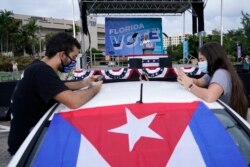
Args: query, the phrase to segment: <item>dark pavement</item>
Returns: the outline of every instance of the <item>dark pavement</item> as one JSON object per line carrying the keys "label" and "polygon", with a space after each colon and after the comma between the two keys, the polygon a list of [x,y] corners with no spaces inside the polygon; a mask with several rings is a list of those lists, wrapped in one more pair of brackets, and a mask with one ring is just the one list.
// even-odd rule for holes
{"label": "dark pavement", "polygon": [[11,157],[7,150],[8,148],[7,142],[9,131],[9,122],[4,122],[0,121],[0,167],[6,167],[8,164],[11,158]]}

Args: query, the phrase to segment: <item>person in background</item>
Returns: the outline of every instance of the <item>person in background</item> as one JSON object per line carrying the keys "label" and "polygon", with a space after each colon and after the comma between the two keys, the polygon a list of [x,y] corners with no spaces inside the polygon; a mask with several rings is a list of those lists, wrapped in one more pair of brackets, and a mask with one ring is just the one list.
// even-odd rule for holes
{"label": "person in background", "polygon": [[13,60],[12,63],[12,69],[13,71],[12,76],[13,80],[16,80],[18,77],[18,63],[17,62]]}
{"label": "person in background", "polygon": [[244,59],[243,60],[243,70],[249,71],[250,69],[250,64],[249,55],[246,55]]}
{"label": "person in background", "polygon": [[[143,54],[152,54],[152,53],[154,49],[154,46],[155,48],[153,41],[152,43],[150,39],[149,41],[148,34],[144,34],[144,36],[141,42],[142,50]],[[150,50],[147,50],[148,49]]]}
{"label": "person in background", "polygon": [[13,72],[17,72],[18,70],[18,64],[15,60],[14,62],[13,60],[12,65]]}
{"label": "person in background", "polygon": [[247,64],[250,64],[250,62],[249,57],[250,59],[249,55],[246,55],[245,58],[244,58]]}
{"label": "person in background", "polygon": [[[98,76],[75,82],[62,82],[57,74],[58,71],[63,72],[69,72],[75,66],[76,62],[75,60],[80,50],[80,44],[76,39],[66,33],[58,33],[52,37],[47,43],[45,57],[41,60],[36,60],[26,68],[21,79],[17,85],[11,100],[10,111],[12,118],[10,126],[10,130],[8,140],[9,149],[8,150],[11,155],[14,155],[31,130],[51,106],[56,102],[62,103],[69,108],[75,109],[87,103],[94,95],[98,93],[102,85],[102,81],[96,82],[95,81]],[[78,90],[84,87],[88,87],[88,89]],[[72,91],[77,90],[79,91]]]}
{"label": "person in background", "polygon": [[148,34],[144,34],[143,38],[141,42],[141,44],[143,47],[144,48],[153,48],[154,46],[152,42],[148,37]]}
{"label": "person in background", "polygon": [[202,78],[198,79],[194,79],[189,77],[181,70],[178,71],[178,76],[177,81],[182,85],[188,89],[195,95],[207,102],[213,102],[219,99],[226,103],[236,111],[241,116],[246,119],[247,116],[248,102],[244,89],[242,82],[232,64],[227,57],[225,52],[223,48],[220,44],[216,43],[207,43],[199,49],[199,60],[198,65],[202,72],[206,73]]}

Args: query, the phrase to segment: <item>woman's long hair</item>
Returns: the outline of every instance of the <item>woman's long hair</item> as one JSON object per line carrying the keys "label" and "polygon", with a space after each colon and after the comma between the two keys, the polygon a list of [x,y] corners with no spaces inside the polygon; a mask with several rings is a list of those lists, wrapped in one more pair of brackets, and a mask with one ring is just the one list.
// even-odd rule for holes
{"label": "woman's long hair", "polygon": [[245,93],[244,89],[243,84],[236,71],[226,54],[222,46],[218,43],[211,42],[213,43],[207,43],[199,49],[199,52],[206,57],[208,65],[208,73],[211,77],[217,69],[224,69],[226,70],[231,74],[232,88],[230,104],[229,105],[239,114],[244,118],[246,119],[247,115],[248,105],[248,100]]}

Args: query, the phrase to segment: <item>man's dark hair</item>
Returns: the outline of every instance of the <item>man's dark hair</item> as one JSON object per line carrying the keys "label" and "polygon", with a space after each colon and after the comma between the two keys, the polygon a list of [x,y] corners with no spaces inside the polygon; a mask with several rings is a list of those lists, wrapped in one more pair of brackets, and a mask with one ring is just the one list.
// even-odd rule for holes
{"label": "man's dark hair", "polygon": [[66,54],[68,54],[72,51],[74,46],[78,48],[79,49],[81,48],[80,43],[74,38],[68,34],[64,32],[61,32],[56,34],[49,39],[47,44],[46,47],[46,51],[45,55],[51,58],[57,53],[63,51],[65,51]]}

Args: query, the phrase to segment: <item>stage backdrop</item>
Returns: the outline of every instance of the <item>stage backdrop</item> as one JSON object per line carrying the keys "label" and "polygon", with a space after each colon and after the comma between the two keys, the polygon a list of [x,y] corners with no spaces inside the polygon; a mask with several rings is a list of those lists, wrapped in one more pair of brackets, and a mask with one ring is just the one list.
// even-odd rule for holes
{"label": "stage backdrop", "polygon": [[153,54],[163,54],[162,35],[162,18],[105,18],[105,37],[106,55],[116,56],[129,55],[138,54],[142,54],[142,41],[145,34],[148,35],[148,39],[154,44],[154,49]]}

